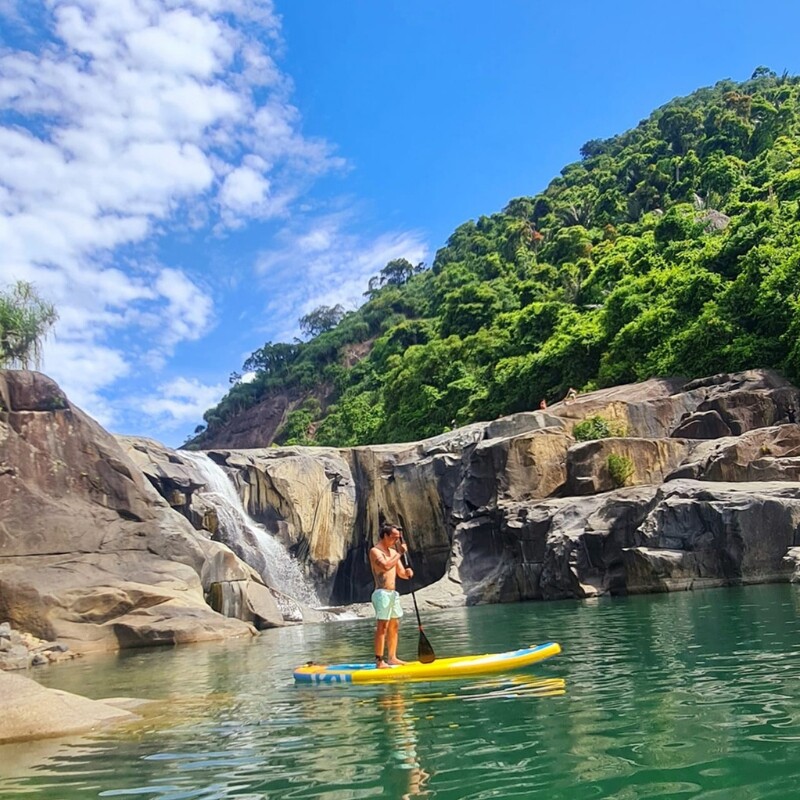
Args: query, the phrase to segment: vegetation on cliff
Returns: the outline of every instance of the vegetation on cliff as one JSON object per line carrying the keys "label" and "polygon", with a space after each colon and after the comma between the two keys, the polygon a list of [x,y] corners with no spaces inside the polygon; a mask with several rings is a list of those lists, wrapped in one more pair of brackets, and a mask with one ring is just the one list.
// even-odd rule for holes
{"label": "vegetation on cliff", "polygon": [[759,67],[748,82],[724,81],[668,103],[635,128],[611,139],[588,141],[581,149],[582,161],[568,165],[541,194],[514,199],[500,212],[457,227],[429,268],[402,260],[390,262],[370,283],[364,305],[354,312],[323,308],[305,321],[308,342],[264,344],[242,366],[256,375],[252,383],[237,382],[221,402],[205,414],[206,426],[191,443],[202,448],[232,417],[277,391],[291,394],[293,406],[278,441],[339,446],[420,439],[456,425],[538,407],[541,400],[560,400],[571,386],[586,390],[665,375],[697,376],[756,367],[778,368],[796,383],[800,378],[800,79]]}
{"label": "vegetation on cliff", "polygon": [[5,291],[0,292],[0,368],[17,367],[24,369],[39,365],[43,340],[59,316],[53,305],[43,300],[31,283],[20,280]]}

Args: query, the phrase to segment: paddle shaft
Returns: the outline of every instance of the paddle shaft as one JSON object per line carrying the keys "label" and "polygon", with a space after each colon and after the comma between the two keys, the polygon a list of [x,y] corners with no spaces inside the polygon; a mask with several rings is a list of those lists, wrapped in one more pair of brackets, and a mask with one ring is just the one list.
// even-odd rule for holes
{"label": "paddle shaft", "polygon": [[[411,594],[416,616],[417,621],[419,629],[422,630],[422,626],[419,612],[413,588],[410,588],[410,592]],[[401,558],[403,565],[406,569],[410,569],[411,565],[406,553],[401,554]]]}
{"label": "paddle shaft", "polygon": [[[419,661],[422,663],[431,663],[437,658],[432,646],[428,640],[423,628],[420,617],[418,606],[413,588],[410,588],[413,603],[417,620],[419,633],[418,654]],[[411,568],[407,553],[401,553],[401,559],[406,570]],[[402,536],[400,541],[402,542]]]}

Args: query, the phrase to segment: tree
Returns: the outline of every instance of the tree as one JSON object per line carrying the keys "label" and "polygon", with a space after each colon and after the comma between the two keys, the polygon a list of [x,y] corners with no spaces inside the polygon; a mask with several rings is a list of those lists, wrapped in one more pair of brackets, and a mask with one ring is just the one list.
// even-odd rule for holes
{"label": "tree", "polygon": [[474,282],[461,287],[447,294],[444,301],[441,317],[442,337],[446,337],[453,334],[464,336],[474,333],[482,327],[488,327],[494,319],[503,309],[502,299],[490,284]]}
{"label": "tree", "polygon": [[267,342],[263,347],[253,352],[244,363],[242,368],[243,372],[260,372],[272,377],[284,376],[297,358],[300,349],[297,344],[281,343],[274,344]]}
{"label": "tree", "polygon": [[424,268],[424,264],[418,264],[416,267],[404,258],[400,258],[389,261],[381,271],[381,284],[399,286],[404,284],[415,274]]}
{"label": "tree", "polygon": [[38,367],[41,360],[41,347],[43,339],[59,317],[54,306],[41,298],[31,283],[19,280],[8,290],[0,293],[0,367],[19,367],[25,369],[32,365]]}
{"label": "tree", "polygon": [[702,132],[702,119],[699,113],[684,107],[677,106],[667,109],[658,120],[658,127],[663,136],[669,143],[674,153],[681,155],[685,154]]}
{"label": "tree", "polygon": [[317,336],[322,333],[332,330],[341,322],[345,315],[344,308],[339,304],[332,307],[323,305],[313,310],[299,319],[299,324],[303,334],[312,338]]}
{"label": "tree", "polygon": [[600,139],[592,139],[583,144],[580,149],[580,156],[585,160],[602,154],[608,151],[609,145],[608,140]]}
{"label": "tree", "polygon": [[777,76],[773,70],[766,66],[760,64],[754,71],[751,77],[751,80],[756,80],[762,78],[776,78]]}
{"label": "tree", "polygon": [[400,287],[404,285],[414,276],[426,270],[424,262],[420,262],[416,266],[403,257],[389,261],[381,270],[378,276],[374,276],[369,280],[368,289],[364,294],[369,298],[374,298],[383,287],[388,286]]}

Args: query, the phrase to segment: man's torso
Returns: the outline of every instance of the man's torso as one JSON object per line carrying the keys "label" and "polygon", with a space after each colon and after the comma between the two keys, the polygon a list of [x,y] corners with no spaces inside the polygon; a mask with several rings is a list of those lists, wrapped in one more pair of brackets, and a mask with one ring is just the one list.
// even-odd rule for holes
{"label": "man's torso", "polygon": [[380,563],[380,555],[387,557],[392,555],[381,548],[376,546],[370,552],[370,562],[376,589],[383,589],[391,591],[395,590],[396,578],[396,565],[387,570],[383,570]]}

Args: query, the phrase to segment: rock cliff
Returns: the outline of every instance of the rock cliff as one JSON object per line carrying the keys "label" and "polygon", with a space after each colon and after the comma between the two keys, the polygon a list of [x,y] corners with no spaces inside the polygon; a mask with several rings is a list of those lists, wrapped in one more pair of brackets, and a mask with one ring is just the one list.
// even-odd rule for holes
{"label": "rock cliff", "polygon": [[78,651],[115,649],[121,647],[251,635],[252,625],[216,614],[205,601],[204,593],[214,582],[249,579],[253,571],[222,544],[197,536],[189,522],[171,509],[130,460],[113,437],[70,403],[55,383],[37,372],[1,371],[0,376],[0,620],[49,641],[57,639]]}
{"label": "rock cliff", "polygon": [[[413,557],[419,601],[428,606],[582,597],[788,580],[800,575],[800,426],[796,421],[800,392],[773,372],[753,371],[695,381],[659,380],[594,392],[546,409],[470,425],[421,442],[344,449],[298,448],[215,449],[207,455],[229,475],[250,515],[292,552],[315,583],[323,603],[338,604],[367,601],[372,587],[367,558],[381,519],[397,520],[405,529]],[[38,373],[0,372],[0,509],[0,620],[45,639],[66,641],[83,650],[247,634],[255,624],[280,624],[288,617],[279,592],[265,586],[265,568],[246,547],[235,554],[221,539],[215,508],[191,457],[148,440],[112,437],[70,404],[53,382]],[[617,436],[582,443],[573,434],[576,425],[596,417],[608,422]],[[305,608],[304,619],[321,619]]]}
{"label": "rock cliff", "polygon": [[[346,449],[278,448],[209,451],[210,456],[229,471],[251,515],[265,525],[300,557],[332,603],[365,601],[372,589],[367,557],[381,517],[399,521],[405,528],[413,552],[420,600],[433,606],[645,592],[791,579],[794,569],[790,548],[798,545],[800,426],[795,422],[800,393],[775,372],[751,371],[687,382],[679,379],[656,380],[594,392],[547,409],[471,425],[422,442]],[[578,442],[571,432],[578,423],[599,416],[625,435]],[[624,480],[612,469],[612,458],[626,465]]]}

